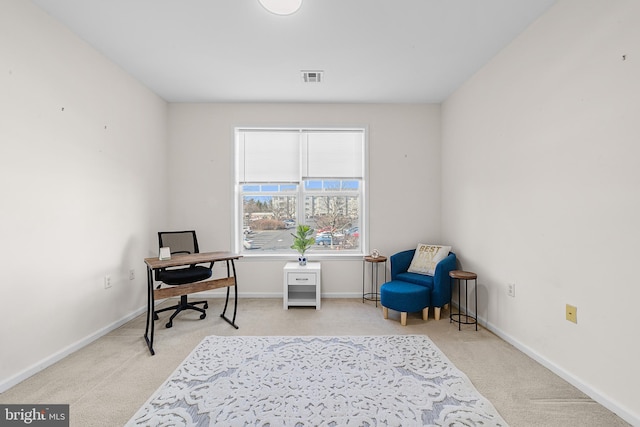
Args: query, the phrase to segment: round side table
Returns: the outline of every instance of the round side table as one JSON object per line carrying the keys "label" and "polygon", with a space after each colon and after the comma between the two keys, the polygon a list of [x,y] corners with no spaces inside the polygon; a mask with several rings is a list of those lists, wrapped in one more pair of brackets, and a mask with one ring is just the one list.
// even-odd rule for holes
{"label": "round side table", "polygon": [[[475,324],[475,330],[478,331],[477,320],[477,273],[459,270],[454,270],[449,273],[450,278],[454,280],[458,285],[458,313],[451,313],[450,318],[450,323],[454,322],[458,323],[458,329],[461,330],[461,324]],[[475,283],[475,303],[474,312],[476,316],[470,315],[468,311],[468,281],[472,279]],[[464,311],[461,303],[462,281],[464,281],[465,295]]]}
{"label": "round side table", "polygon": [[[385,276],[385,280],[383,283],[387,281],[387,277],[386,268],[387,257],[380,255],[376,257],[370,256],[364,256],[363,261],[363,304],[365,300],[371,301],[375,301],[377,306],[378,301],[380,301],[380,294],[378,290],[378,266],[383,263],[384,272]],[[371,263],[371,277],[370,292],[365,293],[365,269],[366,263]],[[375,274],[374,271],[374,265],[375,267]]]}

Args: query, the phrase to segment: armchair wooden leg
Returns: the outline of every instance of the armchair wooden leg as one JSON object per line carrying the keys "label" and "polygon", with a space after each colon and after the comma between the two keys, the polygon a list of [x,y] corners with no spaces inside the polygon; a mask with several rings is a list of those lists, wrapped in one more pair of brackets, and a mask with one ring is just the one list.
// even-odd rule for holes
{"label": "armchair wooden leg", "polygon": [[401,324],[402,326],[406,326],[407,322],[407,312],[401,312]]}
{"label": "armchair wooden leg", "polygon": [[441,312],[441,308],[439,307],[435,307],[434,310],[434,316],[435,320],[440,320]]}
{"label": "armchair wooden leg", "polygon": [[422,317],[424,321],[428,320],[429,307],[425,307],[422,311]]}
{"label": "armchair wooden leg", "polygon": [[383,317],[384,319],[388,319],[388,308],[383,306],[382,309],[383,313]]}

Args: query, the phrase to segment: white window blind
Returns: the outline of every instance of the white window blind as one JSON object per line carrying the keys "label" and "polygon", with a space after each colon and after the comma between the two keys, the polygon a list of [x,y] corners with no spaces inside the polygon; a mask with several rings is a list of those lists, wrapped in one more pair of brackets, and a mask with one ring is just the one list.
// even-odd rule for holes
{"label": "white window blind", "polygon": [[240,182],[294,182],[299,180],[300,170],[300,133],[296,131],[249,131],[240,132],[240,139],[238,148],[239,152],[238,177]]}
{"label": "white window blind", "polygon": [[313,131],[304,133],[303,153],[305,160],[303,164],[303,177],[308,178],[324,178],[337,177],[362,178],[364,167],[364,133],[360,131],[349,131],[331,132]]}

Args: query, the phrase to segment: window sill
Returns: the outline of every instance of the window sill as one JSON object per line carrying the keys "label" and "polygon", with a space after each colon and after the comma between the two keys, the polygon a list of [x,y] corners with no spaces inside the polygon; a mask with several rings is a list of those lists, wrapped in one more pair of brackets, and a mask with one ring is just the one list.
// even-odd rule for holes
{"label": "window sill", "polygon": [[[364,253],[355,252],[343,253],[312,253],[314,252],[305,254],[305,255],[309,261],[321,261],[325,260],[338,261],[343,261],[362,260],[365,255]],[[272,260],[277,261],[286,261],[297,260],[298,254],[294,253],[266,254],[262,253],[240,252],[244,259],[260,261]]]}

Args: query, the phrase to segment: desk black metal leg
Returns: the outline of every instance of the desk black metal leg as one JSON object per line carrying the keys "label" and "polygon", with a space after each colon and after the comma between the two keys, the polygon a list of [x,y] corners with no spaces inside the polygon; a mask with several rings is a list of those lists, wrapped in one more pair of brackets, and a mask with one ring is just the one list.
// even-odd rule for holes
{"label": "desk black metal leg", "polygon": [[147,266],[148,297],[147,310],[147,315],[145,333],[144,337],[148,347],[151,355],[156,355],[153,349],[154,329],[154,325],[153,316],[154,308],[153,283],[153,279],[152,270]]}
{"label": "desk black metal leg", "polygon": [[[229,289],[227,286],[227,293],[225,303],[221,317],[223,317],[223,319],[227,308],[229,297]],[[227,259],[226,263],[227,269],[227,277],[229,277],[230,271],[229,266],[229,262]],[[235,278],[234,279],[235,281]]]}
{"label": "desk black metal leg", "polygon": [[234,308],[233,319],[229,320],[225,315],[229,300],[230,290],[228,286],[227,288],[226,299],[224,308],[222,314],[219,316],[221,317],[235,328],[237,329],[239,328],[235,323],[237,311],[238,294],[237,287],[237,282],[235,266],[233,260],[227,260],[227,276],[229,277],[230,273],[229,266],[229,262],[231,262],[231,266],[233,270],[234,284]]}

